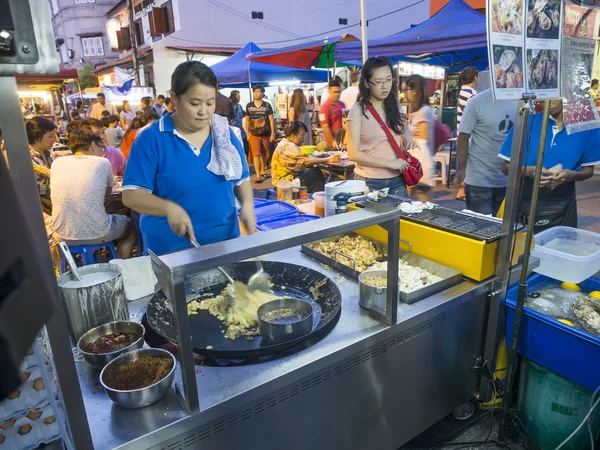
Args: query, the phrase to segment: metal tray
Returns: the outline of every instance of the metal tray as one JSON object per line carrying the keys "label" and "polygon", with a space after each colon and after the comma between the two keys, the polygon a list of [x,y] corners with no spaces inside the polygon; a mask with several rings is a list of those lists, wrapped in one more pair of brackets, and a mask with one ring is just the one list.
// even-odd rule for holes
{"label": "metal tray", "polygon": [[[412,244],[404,240],[400,240],[409,245],[409,252],[400,250],[401,258],[411,265],[420,267],[429,271],[429,272],[442,278],[442,280],[438,282],[412,292],[406,292],[400,291],[399,296],[399,300],[408,304],[412,304],[443,291],[458,284],[462,281],[462,273],[456,270],[412,253]],[[346,233],[301,246],[301,252],[355,279],[363,272],[356,270],[356,265],[354,259],[342,253],[338,252],[334,255],[336,259],[333,259],[307,246],[320,242],[328,242],[337,240],[345,236],[356,236],[358,235],[374,244],[377,250],[387,258],[387,244],[355,233]],[[343,263],[344,260],[353,265],[351,266]]]}

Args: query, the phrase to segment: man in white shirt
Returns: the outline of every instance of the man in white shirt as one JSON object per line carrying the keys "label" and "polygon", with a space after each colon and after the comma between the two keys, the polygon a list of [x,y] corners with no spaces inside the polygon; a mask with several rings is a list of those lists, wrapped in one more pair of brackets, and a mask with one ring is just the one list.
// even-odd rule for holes
{"label": "man in white shirt", "polygon": [[355,103],[357,102],[357,98],[359,93],[359,89],[358,85],[360,76],[360,72],[355,70],[350,73],[350,77],[351,85],[344,90],[341,95],[340,100],[345,105],[347,110],[350,110]]}
{"label": "man in white shirt", "polygon": [[118,111],[114,105],[106,103],[105,95],[102,93],[97,93],[97,103],[93,105],[90,115],[90,117],[100,120],[103,116],[103,111],[108,111],[112,115],[118,115]]}
{"label": "man in white shirt", "polygon": [[161,94],[157,96],[157,99],[152,106],[152,107],[159,117],[159,118],[163,116],[166,109],[165,102],[165,96]]}

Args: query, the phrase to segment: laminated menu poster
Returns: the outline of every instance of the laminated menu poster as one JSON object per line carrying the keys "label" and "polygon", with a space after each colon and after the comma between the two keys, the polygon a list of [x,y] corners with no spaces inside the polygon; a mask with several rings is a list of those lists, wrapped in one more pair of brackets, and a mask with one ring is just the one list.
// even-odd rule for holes
{"label": "laminated menu poster", "polygon": [[560,98],[560,71],[561,0],[488,0],[488,50],[490,62],[493,66],[493,91],[495,100],[513,100],[521,98],[525,93],[535,94],[538,99]]}
{"label": "laminated menu poster", "polygon": [[568,134],[600,127],[600,119],[597,108],[589,92],[591,85],[593,64],[596,53],[596,42],[598,38],[599,16],[598,8],[588,6],[579,6],[569,1],[565,1],[565,8],[562,44],[562,73],[561,82],[564,99],[564,122]]}

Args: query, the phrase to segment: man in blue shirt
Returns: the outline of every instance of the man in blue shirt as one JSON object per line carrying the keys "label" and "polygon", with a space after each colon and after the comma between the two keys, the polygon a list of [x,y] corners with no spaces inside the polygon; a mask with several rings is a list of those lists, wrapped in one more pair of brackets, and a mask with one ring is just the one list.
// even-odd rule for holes
{"label": "man in blue shirt", "polygon": [[[560,99],[550,101],[550,118],[546,137],[541,181],[535,219],[535,233],[556,226],[577,227],[577,211],[575,182],[590,179],[593,175],[593,166],[600,163],[600,128],[567,135],[563,121],[563,103]],[[521,196],[520,211],[521,221],[527,224],[535,170],[541,128],[542,114],[533,115],[533,125],[528,136],[529,149],[526,148],[523,172],[525,180]],[[508,174],[508,171],[514,129],[511,130],[500,152],[499,156],[505,160],[503,171]]]}

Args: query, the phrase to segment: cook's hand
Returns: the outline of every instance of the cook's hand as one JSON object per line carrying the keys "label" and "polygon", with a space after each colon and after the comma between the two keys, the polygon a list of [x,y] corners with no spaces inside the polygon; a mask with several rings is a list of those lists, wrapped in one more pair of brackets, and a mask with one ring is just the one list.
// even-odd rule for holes
{"label": "cook's hand", "polygon": [[256,228],[256,219],[253,207],[242,207],[239,218],[243,225],[247,234],[253,234],[257,231]]}
{"label": "cook's hand", "polygon": [[458,170],[455,175],[454,184],[457,186],[462,186],[465,178],[465,172],[461,170]]}
{"label": "cook's hand", "polygon": [[395,170],[399,170],[401,174],[409,168],[409,163],[402,159],[397,159],[395,160],[389,161],[388,166],[388,168]]}
{"label": "cook's hand", "polygon": [[167,214],[167,219],[170,227],[174,233],[181,237],[185,237],[186,233],[194,240],[196,240],[191,220],[189,216],[185,210],[180,206],[174,203],[170,203],[168,207]]}
{"label": "cook's hand", "polygon": [[270,137],[270,142],[274,142],[275,141],[275,137],[276,136],[272,135]]}

